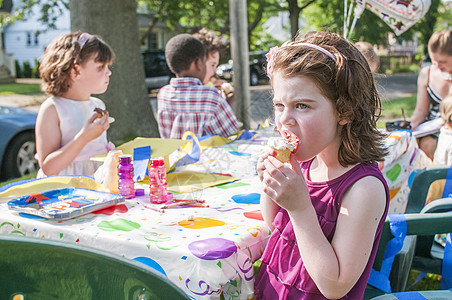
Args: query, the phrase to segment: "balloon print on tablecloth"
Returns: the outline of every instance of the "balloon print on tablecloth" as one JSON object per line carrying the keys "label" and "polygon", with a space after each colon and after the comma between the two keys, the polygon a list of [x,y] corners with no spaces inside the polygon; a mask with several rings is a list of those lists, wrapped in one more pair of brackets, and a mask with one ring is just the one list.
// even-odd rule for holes
{"label": "balloon print on tablecloth", "polygon": [[[237,253],[237,247],[234,242],[226,239],[218,238],[211,238],[207,239],[196,241],[189,244],[188,247],[192,254],[200,259],[205,260],[215,260],[226,259],[230,258],[233,254]],[[210,291],[210,286],[207,282],[203,281],[198,282],[198,285],[192,286],[190,284],[191,280],[187,278],[185,282],[186,287],[190,290],[193,294],[202,296],[204,295],[219,294],[222,290],[216,290]],[[219,261],[218,265],[221,269],[221,261]]]}
{"label": "balloon print on tablecloth", "polygon": [[[219,260],[217,264],[222,270],[226,274],[232,271],[234,274],[238,274],[244,280],[248,282],[252,281],[254,277],[254,271],[252,262],[250,261],[250,257],[244,253],[237,251],[237,246],[230,240],[218,238],[212,238],[194,242],[189,244],[188,247],[194,256],[204,260]],[[221,293],[221,289],[216,290],[212,290],[209,284],[204,281],[200,281],[196,284],[190,284],[191,280],[188,277],[185,282],[186,288],[193,294],[202,296],[206,295],[217,294]],[[237,291],[236,297],[240,297],[240,292]],[[236,285],[238,281],[234,281]]]}
{"label": "balloon print on tablecloth", "polygon": [[396,163],[391,169],[386,172],[386,177],[392,182],[396,181],[402,169],[400,164],[398,163]]}
{"label": "balloon print on tablecloth", "polygon": [[137,258],[133,258],[133,260],[137,261],[146,265],[161,273],[162,274],[167,277],[167,275],[163,268],[154,260],[148,257],[135,257]]}
{"label": "balloon print on tablecloth", "polygon": [[251,193],[249,194],[239,194],[232,196],[232,200],[237,203],[244,204],[260,204],[260,194],[258,193]]}
{"label": "balloon print on tablecloth", "polygon": [[135,222],[130,221],[120,218],[118,218],[118,219],[110,221],[103,221],[98,224],[98,228],[101,230],[108,231],[131,231],[137,229],[141,227],[141,225]]}
{"label": "balloon print on tablecloth", "polygon": [[218,238],[211,238],[192,242],[188,245],[188,249],[190,250],[193,255],[201,259],[208,260],[213,260],[226,258],[230,256],[237,251],[237,247],[234,242],[226,239]]}
{"label": "balloon print on tablecloth", "polygon": [[255,211],[246,212],[245,211],[244,216],[248,218],[253,219],[264,221],[263,217],[260,210],[253,210]]}
{"label": "balloon print on tablecloth", "polygon": [[185,227],[183,228],[194,229],[201,229],[213,227],[221,226],[225,225],[225,222],[214,219],[197,217],[187,220],[183,220],[179,222],[178,221],[178,225]]}

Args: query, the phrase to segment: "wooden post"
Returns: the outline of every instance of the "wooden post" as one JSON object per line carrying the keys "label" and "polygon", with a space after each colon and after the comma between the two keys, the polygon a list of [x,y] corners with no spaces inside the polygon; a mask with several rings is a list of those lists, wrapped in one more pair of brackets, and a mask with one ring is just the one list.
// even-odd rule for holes
{"label": "wooden post", "polygon": [[233,62],[233,70],[234,74],[233,79],[235,96],[236,102],[235,100],[234,110],[239,121],[243,123],[243,129],[250,129],[250,115],[248,111],[250,106],[249,75],[249,52],[248,33],[247,10],[246,0],[230,0],[230,24],[231,46],[231,54]]}

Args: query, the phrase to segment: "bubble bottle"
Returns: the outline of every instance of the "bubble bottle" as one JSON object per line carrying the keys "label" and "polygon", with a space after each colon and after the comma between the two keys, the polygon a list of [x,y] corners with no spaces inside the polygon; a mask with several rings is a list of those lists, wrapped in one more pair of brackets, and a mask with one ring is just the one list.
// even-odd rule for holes
{"label": "bubble bottle", "polygon": [[128,199],[133,198],[135,194],[134,183],[133,177],[134,173],[133,165],[131,162],[131,155],[120,155],[119,157],[118,174],[119,178],[118,185],[119,193],[123,196]]}
{"label": "bubble bottle", "polygon": [[167,202],[167,186],[166,169],[164,165],[164,160],[160,157],[158,158],[150,159],[149,167],[148,171],[149,175],[150,187],[150,202],[154,204],[161,204]]}

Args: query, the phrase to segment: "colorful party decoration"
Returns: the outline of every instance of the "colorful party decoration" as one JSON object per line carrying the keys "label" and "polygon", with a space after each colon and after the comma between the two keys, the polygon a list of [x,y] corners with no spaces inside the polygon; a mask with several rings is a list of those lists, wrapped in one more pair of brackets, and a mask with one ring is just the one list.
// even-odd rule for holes
{"label": "colorful party decoration", "polygon": [[405,0],[401,1],[393,0],[354,0],[355,4],[354,14],[354,18],[351,26],[349,28],[350,17],[352,10],[353,2],[351,2],[349,7],[347,7],[347,1],[345,1],[344,16],[344,36],[349,39],[358,19],[359,19],[365,8],[374,13],[386,23],[392,30],[398,36],[407,30],[415,24],[422,18],[423,18],[430,8],[431,0]]}

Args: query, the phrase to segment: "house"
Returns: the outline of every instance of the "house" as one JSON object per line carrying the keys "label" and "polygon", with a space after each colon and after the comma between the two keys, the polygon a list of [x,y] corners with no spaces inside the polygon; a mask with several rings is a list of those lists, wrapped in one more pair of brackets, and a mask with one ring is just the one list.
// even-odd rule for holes
{"label": "house", "polygon": [[[40,59],[47,45],[55,38],[71,31],[70,22],[70,10],[64,10],[56,22],[56,29],[48,29],[47,26],[39,21],[40,14],[40,8],[36,4],[31,12],[26,18],[6,26],[3,30],[4,46],[5,52],[13,56],[13,67],[15,58],[22,67],[25,62],[29,62],[32,69],[35,65],[35,61]],[[170,29],[162,22],[157,22],[153,28],[152,32],[144,38],[141,44],[141,50],[153,50],[164,49],[167,41],[174,35],[174,31]],[[138,7],[138,20],[140,36],[144,36],[148,28],[152,21],[152,15],[143,7]],[[22,3],[20,0],[12,0],[13,4],[13,10]]]}
{"label": "house", "polygon": [[[25,62],[29,62],[32,69],[35,65],[35,60],[40,58],[43,53],[45,48],[53,39],[62,34],[70,32],[70,15],[68,10],[64,11],[62,16],[56,21],[56,29],[47,29],[47,27],[38,20],[40,16],[40,8],[35,5],[30,13],[26,18],[5,26],[3,30],[4,48],[7,53],[13,55],[15,60],[17,60],[22,67]],[[18,5],[22,5],[20,0],[13,0],[13,11]]]}

